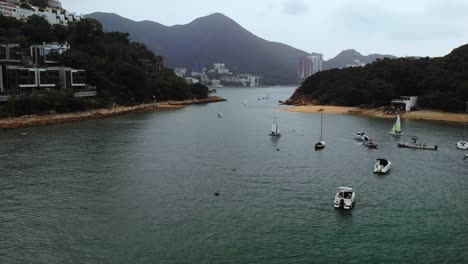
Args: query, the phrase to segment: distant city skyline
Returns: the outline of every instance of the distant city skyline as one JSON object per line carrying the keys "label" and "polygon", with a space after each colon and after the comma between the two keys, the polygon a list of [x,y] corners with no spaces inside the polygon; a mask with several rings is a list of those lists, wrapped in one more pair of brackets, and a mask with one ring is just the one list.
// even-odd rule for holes
{"label": "distant city skyline", "polygon": [[355,49],[364,54],[380,53],[401,56],[428,56],[433,57],[446,55],[453,49],[468,43],[468,2],[461,0],[419,0],[411,1],[397,0],[389,2],[378,2],[370,0],[358,0],[352,1],[342,0],[315,2],[300,0],[290,0],[226,1],[202,0],[198,1],[182,0],[176,2],[143,0],[131,2],[120,0],[115,1],[103,0],[99,1],[85,0],[78,1],[62,0],[64,8],[78,13],[86,14],[94,12],[111,12],[136,21],[149,20],[166,25],[187,24],[199,17],[218,12],[225,14],[256,35],[270,41],[281,42],[310,53],[315,52],[324,53],[324,59],[329,59],[346,49]]}

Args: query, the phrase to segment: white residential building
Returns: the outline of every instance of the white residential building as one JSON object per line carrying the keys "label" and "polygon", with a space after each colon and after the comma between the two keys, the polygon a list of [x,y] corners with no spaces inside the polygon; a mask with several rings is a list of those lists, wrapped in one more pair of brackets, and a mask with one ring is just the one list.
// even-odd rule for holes
{"label": "white residential building", "polygon": [[82,16],[77,15],[73,12],[69,12],[61,8],[60,2],[55,0],[51,4],[49,0],[49,7],[45,8],[35,7],[37,6],[31,6],[32,10],[23,8],[20,7],[20,1],[14,1],[0,0],[0,14],[9,17],[13,17],[20,20],[24,20],[33,15],[37,15],[44,18],[52,25],[58,24],[67,26],[71,22],[76,22],[81,20]]}
{"label": "white residential building", "polygon": [[186,76],[187,72],[187,69],[185,68],[176,68],[175,67],[174,72],[176,75],[177,76],[182,78]]}
{"label": "white residential building", "polygon": [[222,75],[223,74],[231,74],[230,70],[227,68],[226,67],[224,63],[216,63],[212,66],[214,66],[213,69],[214,72]]}
{"label": "white residential building", "polygon": [[419,96],[403,96],[399,99],[395,99],[391,101],[391,103],[394,107],[403,109],[405,111],[410,112],[408,111],[412,111],[417,107],[418,97]]}
{"label": "white residential building", "polygon": [[323,71],[323,54],[316,53],[312,53],[308,58],[311,60],[312,64],[312,75],[313,75],[319,72]]}
{"label": "white residential building", "polygon": [[58,63],[58,59],[61,54],[70,49],[70,46],[67,42],[62,44],[58,43],[52,43],[40,45],[35,45],[30,47],[30,53],[33,64],[37,65],[42,64],[54,64]]}

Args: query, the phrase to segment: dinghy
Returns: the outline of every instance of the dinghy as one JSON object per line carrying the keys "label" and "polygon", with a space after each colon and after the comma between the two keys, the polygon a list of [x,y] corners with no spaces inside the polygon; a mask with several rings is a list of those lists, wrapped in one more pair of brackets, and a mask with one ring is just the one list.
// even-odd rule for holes
{"label": "dinghy", "polygon": [[372,140],[368,140],[370,141],[363,142],[362,145],[371,149],[377,149],[378,147],[377,143],[376,145]]}
{"label": "dinghy", "polygon": [[335,196],[334,203],[334,207],[337,208],[342,208],[347,210],[352,209],[355,203],[355,193],[352,188],[346,187],[339,187],[339,189]]}
{"label": "dinghy", "polygon": [[280,132],[279,127],[276,116],[273,123],[272,126],[272,127],[270,131],[269,135],[273,137],[281,137],[281,133]]}
{"label": "dinghy", "polygon": [[391,135],[396,136],[402,136],[403,134],[401,130],[401,122],[400,115],[398,115],[397,118],[396,122],[393,127],[391,131],[390,132]]}
{"label": "dinghy", "polygon": [[392,163],[389,161],[385,159],[377,159],[377,163],[374,166],[374,173],[385,174],[389,171]]}

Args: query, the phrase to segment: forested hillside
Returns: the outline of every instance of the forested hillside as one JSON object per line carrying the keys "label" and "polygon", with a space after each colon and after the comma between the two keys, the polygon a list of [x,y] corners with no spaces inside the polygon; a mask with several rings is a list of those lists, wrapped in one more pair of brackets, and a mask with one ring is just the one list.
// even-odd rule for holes
{"label": "forested hillside", "polygon": [[303,101],[316,103],[349,106],[367,105],[384,106],[389,104],[390,100],[405,95],[415,95],[420,96],[420,107],[452,111],[458,112],[465,108],[468,97],[468,44],[456,49],[445,57],[431,59],[427,58],[415,59],[411,58],[389,59],[380,60],[364,67],[350,68],[340,70],[336,69],[322,72],[308,78],[294,94],[290,101],[295,102]]}

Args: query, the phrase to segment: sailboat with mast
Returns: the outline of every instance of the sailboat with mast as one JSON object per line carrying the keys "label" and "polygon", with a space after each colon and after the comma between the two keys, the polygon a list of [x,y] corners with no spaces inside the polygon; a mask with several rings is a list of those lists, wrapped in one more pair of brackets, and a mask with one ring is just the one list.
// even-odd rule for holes
{"label": "sailboat with mast", "polygon": [[321,150],[325,148],[325,141],[323,139],[323,109],[322,109],[320,110],[319,110],[321,114],[321,127],[320,140],[319,142],[315,144],[315,150]]}
{"label": "sailboat with mast", "polygon": [[[459,141],[457,144],[457,148],[461,150],[468,150],[467,132],[467,121],[465,117],[464,129],[463,140]],[[467,100],[466,113],[468,116],[468,102]]]}
{"label": "sailboat with mast", "polygon": [[391,135],[396,136],[402,136],[403,134],[401,130],[401,122],[400,115],[398,115],[397,118],[396,122],[393,127],[391,131],[390,132]]}
{"label": "sailboat with mast", "polygon": [[221,104],[219,104],[219,109],[218,113],[217,118],[221,119],[223,116],[222,115],[221,108]]}
{"label": "sailboat with mast", "polygon": [[277,120],[277,118],[275,117],[273,122],[272,127],[270,131],[269,135],[273,137],[281,137],[281,132],[280,134],[279,126]]}

